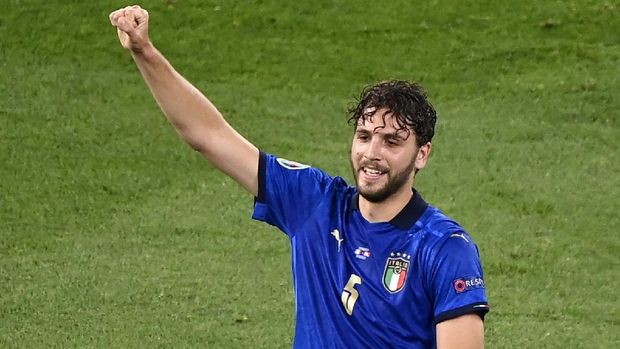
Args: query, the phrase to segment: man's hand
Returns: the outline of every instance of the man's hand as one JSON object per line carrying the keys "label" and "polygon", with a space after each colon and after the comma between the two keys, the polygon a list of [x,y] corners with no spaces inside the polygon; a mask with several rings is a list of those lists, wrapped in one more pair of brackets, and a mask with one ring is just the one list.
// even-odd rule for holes
{"label": "man's hand", "polygon": [[149,15],[147,11],[136,5],[130,6],[112,12],[109,16],[112,25],[116,27],[119,39],[123,47],[130,50],[134,53],[142,53],[146,47],[150,46],[151,44],[148,34],[148,23]]}

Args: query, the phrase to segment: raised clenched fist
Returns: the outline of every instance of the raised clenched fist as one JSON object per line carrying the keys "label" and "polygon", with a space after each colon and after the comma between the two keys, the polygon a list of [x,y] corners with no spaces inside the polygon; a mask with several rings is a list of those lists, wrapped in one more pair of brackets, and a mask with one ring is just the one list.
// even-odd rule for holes
{"label": "raised clenched fist", "polygon": [[123,47],[137,53],[141,53],[147,46],[151,45],[148,35],[148,23],[149,15],[147,11],[139,6],[135,5],[133,6],[129,6],[112,12],[109,16],[112,25],[116,27],[119,39]]}

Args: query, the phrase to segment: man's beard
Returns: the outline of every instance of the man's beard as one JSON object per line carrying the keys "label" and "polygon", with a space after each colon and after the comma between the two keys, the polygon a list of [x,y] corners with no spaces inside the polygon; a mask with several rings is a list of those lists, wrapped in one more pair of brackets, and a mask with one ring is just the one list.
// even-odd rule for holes
{"label": "man's beard", "polygon": [[402,171],[393,175],[387,174],[387,182],[382,187],[375,189],[365,189],[361,187],[358,182],[358,177],[359,173],[364,171],[361,169],[367,164],[361,163],[357,172],[352,162],[351,163],[354,178],[356,182],[359,194],[367,200],[374,203],[378,203],[384,201],[394,194],[404,186],[408,184],[411,172],[414,171],[415,162],[411,161],[409,166]]}

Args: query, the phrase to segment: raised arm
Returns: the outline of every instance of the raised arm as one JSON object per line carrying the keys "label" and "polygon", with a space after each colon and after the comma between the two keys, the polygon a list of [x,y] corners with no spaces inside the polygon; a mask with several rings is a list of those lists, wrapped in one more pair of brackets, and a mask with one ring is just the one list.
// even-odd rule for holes
{"label": "raised arm", "polygon": [[148,12],[138,6],[131,6],[112,12],[109,17],[112,25],[116,27],[121,45],[130,51],[132,56],[155,99],[167,118],[186,142],[193,148],[201,153],[217,168],[235,180],[256,197],[258,190],[258,181],[257,177],[259,153],[258,149],[233,129],[224,119],[219,111],[201,92],[180,75],[150,41],[148,34]]}

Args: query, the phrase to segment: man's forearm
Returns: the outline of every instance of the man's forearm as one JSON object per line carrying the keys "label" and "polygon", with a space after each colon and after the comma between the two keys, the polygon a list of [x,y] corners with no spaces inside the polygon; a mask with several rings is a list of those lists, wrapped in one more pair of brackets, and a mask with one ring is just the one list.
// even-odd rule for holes
{"label": "man's forearm", "polygon": [[180,75],[160,52],[154,46],[149,45],[140,52],[132,52],[132,56],[155,99],[167,118],[187,143],[195,149],[200,150],[206,145],[202,144],[209,138],[208,134],[216,132],[227,125],[222,116],[213,104],[196,88]]}

